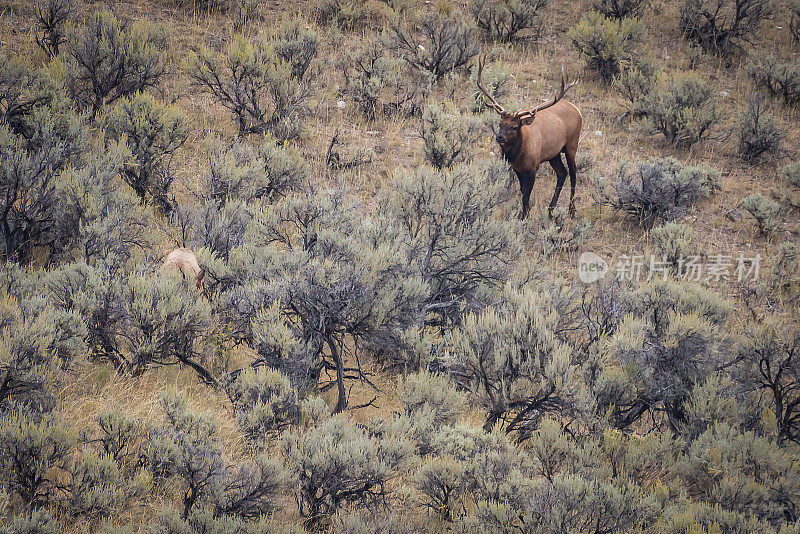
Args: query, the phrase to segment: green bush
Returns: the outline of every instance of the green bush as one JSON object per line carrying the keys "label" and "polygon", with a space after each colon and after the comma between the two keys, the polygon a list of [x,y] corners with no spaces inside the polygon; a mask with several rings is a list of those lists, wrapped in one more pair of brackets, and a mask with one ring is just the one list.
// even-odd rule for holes
{"label": "green bush", "polygon": [[414,374],[409,374],[399,380],[398,385],[402,413],[408,416],[412,421],[417,417],[426,417],[429,413],[432,418],[433,427],[438,428],[444,425],[454,425],[457,418],[465,408],[465,400],[464,395],[457,391],[448,377],[444,375],[432,374],[424,371]]}
{"label": "green bush", "polygon": [[800,1],[796,0],[788,0],[787,4],[789,8],[790,12],[790,21],[789,23],[790,31],[795,41],[796,42],[800,42]]}
{"label": "green bush", "polygon": [[65,26],[75,15],[76,7],[72,0],[37,0],[36,5],[36,24],[38,30],[35,37],[37,45],[50,57],[56,57],[59,53],[59,47],[66,41]]}
{"label": "green bush", "polygon": [[574,220],[570,219],[568,209],[562,207],[558,207],[551,212],[545,209],[537,210],[531,224],[526,225],[530,229],[535,245],[544,257],[573,252],[583,246],[591,236],[592,224],[586,219]]}
{"label": "green bush", "polygon": [[720,172],[706,165],[696,166],[683,165],[674,158],[663,158],[640,164],[632,170],[630,165],[623,164],[616,170],[613,182],[610,186],[601,180],[600,187],[600,200],[623,212],[639,224],[649,228],[658,220],[669,221],[684,214],[689,208],[703,198],[712,194],[718,187]]}
{"label": "green bush", "polygon": [[446,521],[452,520],[454,510],[457,511],[459,502],[463,497],[467,488],[466,465],[452,458],[442,456],[428,459],[419,469],[416,475],[416,484],[418,491],[424,495],[423,505],[439,515]]}
{"label": "green bush", "polygon": [[347,96],[361,111],[369,119],[374,119],[378,113],[390,114],[397,113],[413,114],[418,109],[421,100],[427,91],[427,85],[419,83],[418,76],[408,70],[403,60],[391,54],[388,49],[386,36],[377,36],[366,39],[360,47],[345,52],[344,58],[339,66],[344,78],[344,86]]}
{"label": "green bush", "polygon": [[216,516],[230,516],[245,519],[256,518],[273,510],[276,497],[286,485],[285,474],[279,463],[271,458],[261,455],[233,466],[227,465],[222,456],[221,443],[218,434],[218,422],[206,414],[196,413],[189,408],[185,396],[173,393],[161,394],[160,401],[165,414],[166,426],[152,432],[146,454],[154,474],[164,477],[177,477],[181,482],[182,503],[183,507],[181,519],[185,520],[207,505]]}
{"label": "green bush", "polygon": [[333,517],[331,530],[338,533],[345,534],[412,534],[416,532],[415,527],[411,521],[406,517],[393,513],[386,515],[367,512],[345,512],[338,513]]}
{"label": "green bush", "polygon": [[794,163],[788,164],[782,167],[781,170],[782,177],[787,181],[788,185],[795,188],[800,189],[800,162],[796,162]]}
{"label": "green bush", "polygon": [[127,330],[121,339],[119,356],[126,359],[127,370],[135,375],[139,375],[152,365],[186,365],[195,371],[205,382],[214,382],[214,377],[197,359],[198,353],[196,343],[207,333],[210,313],[208,304],[199,298],[179,276],[159,272],[154,274],[132,273],[127,280],[126,324]]}
{"label": "green bush", "polygon": [[767,153],[775,154],[779,152],[781,143],[784,136],[782,131],[778,127],[763,98],[755,96],[748,101],[747,108],[739,115],[740,130],[739,154],[746,162],[752,163],[761,155]]}
{"label": "green bush", "polygon": [[672,143],[675,147],[687,147],[701,140],[708,135],[710,128],[718,121],[721,116],[713,88],[693,71],[688,73],[676,73],[670,76],[658,77],[655,86],[642,103],[638,113],[646,118],[646,122],[655,130],[663,134],[668,142]]}
{"label": "green bush", "polygon": [[800,162],[796,162],[781,167],[780,172],[782,177],[788,187],[788,191],[784,196],[788,203],[795,208],[800,208],[800,186]]}
{"label": "green bush", "polygon": [[687,420],[684,405],[696,383],[704,380],[724,362],[725,354],[719,347],[721,331],[731,311],[730,304],[722,300],[715,294],[696,286],[672,280],[655,280],[644,286],[638,292],[639,303],[631,314],[627,316],[601,349],[608,359],[596,380],[594,393],[601,411],[607,410],[614,425],[621,428],[631,425],[647,412],[654,410],[666,412],[670,424],[675,430]]}
{"label": "green bush", "polygon": [[131,23],[120,21],[109,11],[97,11],[90,18],[86,26],[76,30],[68,37],[67,60],[67,85],[73,97],[81,105],[90,109],[93,119],[103,106],[125,97],[158,85],[167,74],[166,47],[166,37],[162,31],[148,23]]}
{"label": "green bush", "polygon": [[591,11],[583,16],[577,26],[568,31],[568,35],[580,55],[585,61],[588,67],[597,71],[600,78],[605,84],[611,84],[615,76],[620,73],[623,63],[630,60],[635,54],[635,48],[643,36],[645,27],[636,19],[626,18],[619,20],[610,19],[599,13]]}
{"label": "green bush", "polygon": [[247,369],[241,372],[226,385],[226,391],[233,405],[239,427],[249,443],[257,447],[264,446],[268,438],[276,436],[283,431],[299,422],[300,408],[298,397],[289,380],[278,371],[259,367],[258,369]]}
{"label": "green bush", "polygon": [[780,213],[780,205],[772,199],[764,196],[760,193],[754,193],[740,200],[740,204],[755,220],[760,233],[765,236],[772,234],[778,228],[780,221],[778,217]]}
{"label": "green bush", "polygon": [[423,143],[423,152],[427,161],[437,169],[448,168],[457,163],[470,160],[472,156],[472,149],[482,133],[482,124],[480,120],[474,117],[461,115],[453,105],[449,103],[440,104],[435,102],[430,102],[423,107],[421,132]]}
{"label": "green bush", "polygon": [[203,184],[204,188],[202,192],[206,197],[220,204],[238,200],[248,203],[260,199],[273,202],[293,190],[299,190],[311,181],[311,171],[308,164],[296,148],[280,144],[268,135],[258,147],[252,147],[237,138],[228,144],[216,139],[210,143],[209,156],[210,169]]}
{"label": "green bush", "polygon": [[800,103],[800,61],[780,63],[774,56],[755,55],[747,65],[746,70],[757,85],[765,89],[773,96],[780,96],[786,105],[795,105]]}
{"label": "green bush", "polygon": [[766,321],[748,334],[739,336],[736,352],[741,365],[740,380],[751,389],[763,393],[761,399],[774,417],[779,442],[800,442],[800,380],[800,367],[795,356],[800,348],[800,339],[796,324],[783,322],[774,317],[768,317]]}
{"label": "green bush", "polygon": [[364,26],[368,20],[370,12],[363,2],[348,0],[320,0],[315,5],[314,12],[319,23],[323,25],[335,25],[347,30],[355,30]]}
{"label": "green bush", "polygon": [[592,5],[595,10],[601,13],[608,18],[621,19],[627,18],[640,17],[645,8],[649,4],[649,0],[593,0]]}
{"label": "green bush", "polygon": [[769,0],[686,0],[681,9],[679,27],[686,38],[696,43],[706,50],[714,53],[727,54],[742,46],[742,42],[749,42],[762,21],[770,17],[773,9]]}
{"label": "green bush", "polygon": [[[298,118],[311,91],[309,79],[297,79],[294,73],[305,60],[301,55],[294,56],[290,61],[286,61],[277,54],[273,43],[262,40],[251,43],[238,33],[228,43],[222,55],[217,57],[208,47],[203,47],[199,52],[191,54],[184,64],[184,70],[198,90],[209,93],[220,104],[233,114],[238,126],[239,137],[249,134],[269,132],[281,140],[293,139],[299,135],[302,127]],[[283,41],[278,41],[284,53],[301,54],[302,50],[293,48]]]}
{"label": "green bush", "polygon": [[547,0],[475,0],[470,9],[478,26],[489,40],[514,41],[520,39],[520,32],[526,32],[525,37],[538,39],[542,31],[542,23],[540,15],[547,4]]}
{"label": "green bush", "polygon": [[12,259],[23,264],[28,263],[35,247],[49,244],[58,228],[55,223],[61,211],[58,186],[62,172],[72,165],[79,166],[88,146],[87,139],[88,133],[82,121],[73,119],[65,132],[60,132],[57,125],[59,119],[47,109],[38,109],[30,118],[30,125],[33,131],[29,140],[10,131],[6,125],[0,125],[0,208],[2,227],[0,251],[5,259]]}
{"label": "green bush", "polygon": [[[416,319],[421,283],[408,268],[393,230],[361,215],[354,198],[343,190],[319,190],[299,195],[291,195],[258,211],[247,232],[246,243],[237,262],[241,261],[241,283],[222,296],[221,309],[230,320],[235,336],[257,348],[260,361],[285,373],[301,391],[314,387],[336,386],[338,394],[336,413],[347,407],[346,379],[363,379],[361,367],[345,369],[344,361],[350,350],[366,350],[385,358],[404,347],[404,332]],[[323,369],[331,381],[318,384]],[[303,325],[313,325],[313,331]]]}
{"label": "green bush", "polygon": [[786,299],[787,302],[791,302],[800,296],[800,248],[794,243],[786,241],[779,246],[774,258],[771,259],[771,265],[768,275],[767,283],[769,284],[770,289],[776,290],[779,298]]}
{"label": "green bush", "polygon": [[[511,94],[511,82],[513,78],[513,74],[508,68],[494,64],[485,67],[482,73],[483,83],[490,94],[498,101],[507,101]],[[490,109],[487,105],[483,94],[477,87],[477,66],[472,69],[470,76],[470,86],[474,88],[472,95],[472,101],[470,106],[472,113],[480,113]]]}
{"label": "green bush", "polygon": [[426,283],[426,293],[422,300],[421,311],[426,325],[446,330],[459,322],[464,309],[480,309],[489,289],[501,285],[507,278],[520,251],[519,236],[508,217],[497,217],[496,212],[507,196],[508,170],[504,162],[497,159],[458,166],[451,170],[438,172],[424,166],[413,172],[398,172],[380,193],[380,205],[386,206],[387,224],[398,228],[397,237],[405,248],[409,265]]}
{"label": "green bush", "polygon": [[16,410],[5,413],[0,419],[0,467],[3,473],[3,479],[9,488],[19,495],[25,505],[36,507],[48,504],[58,497],[58,492],[61,483],[59,479],[67,471],[76,440],[73,430],[69,429],[57,416],[47,415],[40,418]]}
{"label": "green bush", "polygon": [[467,64],[479,51],[474,22],[466,19],[457,13],[444,15],[434,12],[424,12],[416,17],[410,28],[397,21],[393,22],[391,26],[394,44],[399,50],[405,61],[413,68],[430,76],[437,81],[448,73]]}
{"label": "green bush", "polygon": [[570,347],[556,337],[555,332],[559,319],[558,313],[550,309],[546,298],[532,288],[517,290],[507,288],[501,305],[465,317],[462,324],[445,338],[446,365],[486,413],[484,427],[487,432],[499,423],[507,432],[518,431],[521,439],[537,426],[541,417],[553,411],[567,416],[576,409],[578,393],[572,379],[576,369],[570,361]]}
{"label": "green bush", "polygon": [[404,465],[411,453],[410,444],[390,438],[382,439],[368,437],[340,417],[334,417],[301,435],[287,434],[284,439],[284,445],[289,463],[299,482],[297,496],[301,515],[313,524],[334,513],[347,503],[357,503],[363,506],[386,504],[388,482],[397,475],[398,469]]}
{"label": "green bush", "polygon": [[[156,511],[156,519],[147,528],[147,533],[158,534],[258,534],[266,533],[273,534],[305,534],[306,530],[299,525],[287,522],[282,518],[263,517],[258,519],[244,520],[238,517],[224,516],[217,515],[213,509],[195,509],[187,517],[183,518],[178,510],[169,507]],[[120,533],[114,530],[102,534],[129,534],[126,532]]]}
{"label": "green bush", "polygon": [[112,457],[98,454],[90,449],[84,449],[82,453],[72,470],[72,475],[70,485],[70,510],[73,515],[93,517],[108,516],[121,510],[124,504],[125,494],[123,487],[124,483],[117,465]]}
{"label": "green bush", "polygon": [[648,100],[656,85],[658,70],[653,60],[637,58],[624,63],[621,71],[613,80],[613,84],[619,91],[626,102],[627,112],[634,118],[644,118],[648,109]]}
{"label": "green bush", "polygon": [[48,510],[44,509],[40,509],[21,513],[11,517],[9,523],[0,530],[4,534],[59,534],[62,530],[61,526]]}
{"label": "green bush", "polygon": [[123,99],[112,109],[107,112],[101,122],[112,139],[125,141],[132,151],[133,159],[125,165],[122,174],[124,179],[142,200],[150,198],[166,213],[171,210],[171,202],[169,198],[170,187],[174,178],[170,165],[174,153],[185,143],[190,133],[185,116],[176,108],[156,101],[154,97],[141,92],[131,97]]}
{"label": "green bush", "polygon": [[652,230],[651,234],[654,244],[664,259],[675,267],[679,266],[681,260],[685,260],[694,250],[692,244],[694,233],[691,227],[682,223],[672,222],[668,222]]}
{"label": "green bush", "polygon": [[101,413],[98,417],[98,424],[101,431],[98,440],[103,453],[112,459],[120,468],[130,468],[138,459],[139,449],[143,435],[142,423],[133,418],[128,416],[117,410]]}
{"label": "green bush", "polygon": [[792,468],[791,456],[775,443],[752,432],[741,432],[722,423],[711,428],[691,444],[685,456],[679,461],[675,472],[689,492],[708,502],[715,503],[722,509],[753,516],[769,524],[777,526],[788,517],[797,513],[793,498],[800,489],[800,479]]}
{"label": "green bush", "polygon": [[[71,367],[75,359],[85,353],[86,347],[84,340],[86,333],[85,325],[73,311],[53,309],[41,295],[22,290],[12,291],[11,295],[0,289],[0,317],[3,333],[0,343],[0,407],[7,408],[17,405],[36,411],[49,411],[54,407],[56,400],[56,387],[63,378],[62,373]],[[24,274],[16,267],[5,265],[4,273],[17,283],[23,283]]]}
{"label": "green bush", "polygon": [[137,248],[145,249],[155,242],[151,213],[141,204],[138,196],[119,179],[120,171],[131,154],[118,145],[108,147],[102,155],[97,152],[90,153],[85,165],[79,168],[71,168],[61,175],[58,186],[59,208],[56,217],[56,231],[51,246],[51,256],[56,259],[79,259],[90,264],[120,265],[130,258]]}
{"label": "green bush", "polygon": [[278,29],[277,35],[272,40],[275,53],[290,65],[293,77],[298,80],[304,79],[313,59],[317,56],[320,36],[314,31],[307,28],[307,23],[298,17],[293,20],[285,23]]}

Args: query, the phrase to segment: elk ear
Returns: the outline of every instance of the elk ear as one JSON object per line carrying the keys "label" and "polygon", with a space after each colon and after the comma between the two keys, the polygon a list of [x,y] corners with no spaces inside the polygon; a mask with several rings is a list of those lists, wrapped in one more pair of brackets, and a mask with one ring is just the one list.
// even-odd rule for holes
{"label": "elk ear", "polygon": [[520,121],[522,126],[526,126],[532,123],[534,119],[535,115],[531,114],[533,115],[528,115],[521,119]]}

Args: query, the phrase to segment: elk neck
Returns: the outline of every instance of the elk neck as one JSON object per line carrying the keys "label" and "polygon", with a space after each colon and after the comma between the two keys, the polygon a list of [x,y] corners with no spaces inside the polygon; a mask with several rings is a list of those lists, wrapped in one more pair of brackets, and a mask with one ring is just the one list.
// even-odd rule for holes
{"label": "elk neck", "polygon": [[522,138],[520,137],[519,141],[515,144],[503,152],[504,159],[510,164],[514,165],[513,164],[519,157],[522,151],[523,144],[522,142]]}

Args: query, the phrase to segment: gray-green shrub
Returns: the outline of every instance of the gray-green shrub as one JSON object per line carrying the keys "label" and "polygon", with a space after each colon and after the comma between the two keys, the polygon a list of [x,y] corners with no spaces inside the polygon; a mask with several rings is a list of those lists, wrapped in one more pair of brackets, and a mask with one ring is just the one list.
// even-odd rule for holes
{"label": "gray-green shrub", "polygon": [[71,471],[69,508],[73,515],[93,518],[108,516],[121,510],[125,499],[124,483],[118,466],[112,457],[96,453],[91,448],[87,448],[82,451],[80,456]]}
{"label": "gray-green shrub", "polygon": [[455,164],[472,159],[472,149],[482,133],[482,124],[480,120],[474,117],[460,114],[452,103],[444,103],[430,102],[423,107],[421,134],[423,142],[423,153],[427,161],[437,169],[448,168]]}
{"label": "gray-green shrub", "polygon": [[254,369],[245,369],[227,383],[225,388],[233,406],[240,429],[249,443],[257,447],[265,445],[268,438],[276,436],[286,429],[298,423],[300,418],[300,405],[296,391],[288,379],[276,370],[262,367]]}
{"label": "gray-green shrub", "polygon": [[313,59],[317,56],[320,36],[313,30],[308,28],[306,22],[298,17],[281,25],[272,41],[274,52],[290,65],[293,77],[298,80],[304,79]]}
{"label": "gray-green shrub", "polygon": [[769,18],[772,12],[771,3],[767,0],[686,0],[681,8],[679,27],[686,38],[696,43],[709,52],[728,54],[737,49],[742,48],[742,43],[750,41],[763,20]]}
{"label": "gray-green shrub", "polygon": [[66,131],[60,131],[58,121],[64,119],[58,117],[48,108],[35,110],[30,119],[29,125],[32,129],[32,135],[27,139],[10,131],[7,125],[0,125],[0,209],[2,225],[0,251],[4,258],[16,260],[24,264],[30,261],[34,247],[49,245],[57,229],[55,222],[60,214],[58,187],[62,172],[71,165],[80,166],[82,158],[88,148],[86,127],[81,120],[67,118],[70,124]]}
{"label": "gray-green shrub", "polygon": [[746,67],[747,72],[757,85],[765,89],[773,96],[780,96],[786,105],[795,105],[800,103],[800,61],[789,61],[781,63],[773,56],[755,54]]}
{"label": "gray-green shrub", "polygon": [[694,250],[692,243],[694,235],[693,229],[689,226],[685,224],[672,221],[664,224],[652,230],[651,234],[655,246],[665,260],[677,268],[681,259],[685,260]]}
{"label": "gray-green shrub", "polygon": [[284,447],[290,467],[298,480],[297,495],[300,514],[308,519],[311,524],[315,524],[325,517],[333,514],[347,503],[357,503],[363,506],[385,505],[388,493],[387,483],[396,476],[411,454],[410,444],[390,437],[384,439],[368,437],[338,415],[303,434],[287,434],[284,438]]}
{"label": "gray-green shrub", "polygon": [[619,19],[636,17],[640,17],[650,0],[593,0],[592,7],[597,11],[610,18]]}
{"label": "gray-green shrub", "polygon": [[59,48],[66,40],[66,23],[75,16],[76,7],[73,0],[37,0],[36,5],[36,24],[38,28],[35,38],[38,45],[49,57],[56,57],[59,53]]}
{"label": "gray-green shrub", "polygon": [[739,156],[749,163],[753,163],[761,155],[766,153],[775,154],[779,152],[784,135],[775,122],[774,118],[762,97],[755,96],[748,101],[747,108],[739,114],[740,135],[739,144]]}
{"label": "gray-green shrub", "polygon": [[387,43],[388,37],[384,35],[368,37],[360,47],[345,51],[345,56],[339,66],[344,78],[344,88],[349,99],[370,119],[374,119],[378,113],[390,114],[395,113],[412,114],[416,112],[427,90],[427,85],[420,82],[418,73],[409,70],[404,60],[391,54],[388,49]]}
{"label": "gray-green shrub", "polygon": [[640,42],[644,32],[644,27],[636,18],[626,18],[619,20],[610,19],[600,13],[590,11],[584,15],[576,26],[569,30],[568,35],[579,54],[585,61],[588,67],[598,72],[601,80],[606,84],[610,84],[614,78],[621,70],[623,63],[630,60],[635,54],[635,47]]}
{"label": "gray-green shrub", "polygon": [[456,12],[445,16],[435,12],[423,12],[408,26],[398,21],[392,23],[391,27],[394,43],[407,63],[414,68],[438,80],[450,72],[467,64],[479,51],[474,22],[465,18]]}
{"label": "gray-green shrub", "polygon": [[221,297],[222,312],[230,319],[234,335],[258,349],[260,361],[285,373],[301,391],[316,386],[324,369],[336,374],[331,382],[338,390],[337,413],[347,406],[346,378],[361,378],[361,368],[345,370],[344,360],[350,350],[368,350],[386,357],[402,349],[404,331],[417,320],[417,300],[422,289],[401,253],[401,244],[392,230],[363,216],[354,197],[341,190],[318,190],[286,197],[272,205],[262,205],[247,231],[246,242],[234,268],[241,271],[241,284]]}
{"label": "gray-green shrub", "polygon": [[526,32],[523,37],[538,39],[542,31],[541,13],[547,4],[547,0],[475,0],[470,7],[473,16],[478,26],[489,40],[514,41],[522,38],[519,32]]}
{"label": "gray-green shrub", "polygon": [[721,116],[713,88],[693,71],[688,73],[675,73],[668,76],[658,77],[653,89],[640,105],[639,114],[645,117],[647,124],[657,131],[663,134],[667,141],[677,147],[687,147],[705,138]]}
{"label": "gray-green shrub", "polygon": [[386,215],[398,229],[396,237],[403,246],[409,266],[426,284],[426,293],[422,300],[420,313],[426,324],[446,330],[459,322],[464,309],[481,309],[488,289],[498,287],[506,280],[520,251],[519,234],[514,230],[515,224],[506,217],[497,217],[496,211],[506,198],[509,177],[506,164],[498,159],[473,162],[469,165],[460,165],[449,171],[437,171],[424,166],[413,172],[398,172],[381,192],[381,205],[386,206]]}
{"label": "gray-green shrub", "polygon": [[680,216],[701,199],[710,195],[718,188],[720,172],[706,165],[694,166],[684,165],[674,158],[661,158],[639,164],[634,167],[624,164],[617,169],[609,190],[609,184],[601,182],[600,200],[625,213],[632,219],[645,227],[651,227],[658,220],[669,221]]}
{"label": "gray-green shrub", "polygon": [[789,25],[790,31],[795,41],[796,42],[800,42],[800,1],[796,0],[788,0],[787,5],[790,11],[790,18]]}
{"label": "gray-green shrub", "polygon": [[[272,43],[261,39],[251,44],[242,34],[236,34],[229,42],[221,55],[217,55],[205,46],[196,53],[192,53],[184,63],[184,70],[197,90],[208,93],[232,114],[238,126],[239,137],[247,134],[269,132],[279,139],[285,140],[297,137],[301,133],[300,113],[311,91],[310,81],[306,78],[301,79],[295,78],[295,70],[305,61],[299,56],[294,56],[290,63],[277,54]],[[299,49],[283,47],[284,53],[301,53]]]}
{"label": "gray-green shrub", "polygon": [[61,484],[60,479],[67,471],[76,440],[74,431],[56,416],[51,414],[36,418],[32,414],[17,410],[13,410],[0,416],[0,467],[3,473],[3,478],[8,487],[18,495],[26,506],[37,507],[48,504],[56,498]]}
{"label": "gray-green shrub", "polygon": [[160,429],[152,431],[145,454],[155,475],[165,477],[178,477],[181,481],[183,508],[181,518],[185,520],[195,511],[208,506],[215,516],[231,516],[246,519],[256,518],[273,510],[277,496],[286,484],[285,473],[280,463],[262,454],[231,466],[223,460],[217,421],[207,414],[195,412],[189,408],[185,397],[176,393],[163,393],[160,398],[167,425]]}
{"label": "gray-green shrub", "polygon": [[731,304],[712,292],[695,285],[670,279],[662,280],[655,279],[637,290],[635,307],[605,342],[601,350],[608,357],[593,386],[599,410],[607,410],[613,424],[620,428],[628,427],[651,410],[664,410],[672,428],[679,428],[686,418],[684,405],[696,383],[704,380],[724,363],[727,355],[720,347],[723,328],[732,310]]}
{"label": "gray-green shrub", "polygon": [[752,331],[740,336],[735,350],[741,366],[738,378],[749,390],[764,393],[760,399],[772,412],[775,418],[777,435],[780,442],[800,442],[800,365],[797,361],[797,355],[800,350],[800,338],[796,324],[780,320],[773,315]]}
{"label": "gray-green shrub", "polygon": [[741,199],[740,204],[754,219],[761,234],[766,236],[771,234],[776,230],[780,223],[779,216],[781,210],[779,204],[770,198],[764,196],[760,193],[755,193]]}
{"label": "gray-green shrub", "polygon": [[507,287],[503,295],[502,304],[466,316],[461,325],[448,334],[445,340],[445,363],[454,375],[460,377],[459,383],[471,393],[476,403],[486,412],[484,428],[488,432],[499,422],[507,432],[518,431],[521,438],[534,429],[543,415],[552,412],[567,414],[576,409],[577,392],[572,378],[576,370],[570,359],[571,347],[557,339],[555,332],[559,319],[559,313],[550,310],[546,298],[530,287],[519,290]]}
{"label": "gray-green shrub", "polygon": [[68,39],[67,56],[67,86],[74,99],[83,106],[90,109],[93,119],[105,104],[113,103],[122,98],[158,85],[167,75],[166,36],[162,30],[148,22],[131,23],[119,20],[111,11],[96,11],[89,19],[86,25],[73,31]]}
{"label": "gray-green shrub", "polygon": [[113,108],[105,114],[101,122],[110,138],[120,141],[125,140],[133,155],[132,160],[125,165],[122,172],[123,179],[134,190],[141,200],[152,199],[163,212],[168,213],[172,207],[169,197],[170,189],[174,176],[171,169],[171,160],[175,153],[188,140],[189,130],[185,116],[176,108],[157,101],[151,95],[139,93],[131,97],[123,99]]}

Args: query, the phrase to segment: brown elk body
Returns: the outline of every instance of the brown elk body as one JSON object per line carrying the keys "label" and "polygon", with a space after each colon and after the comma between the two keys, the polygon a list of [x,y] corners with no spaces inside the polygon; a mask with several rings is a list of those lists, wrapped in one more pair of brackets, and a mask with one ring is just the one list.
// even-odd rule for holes
{"label": "brown elk body", "polygon": [[[570,177],[570,192],[569,215],[574,216],[574,199],[577,176],[575,160],[582,124],[582,115],[576,106],[562,98],[568,89],[573,86],[574,82],[566,87],[562,68],[561,89],[551,101],[539,106],[512,114],[507,112],[489,93],[484,87],[481,80],[483,61],[479,59],[477,85],[484,95],[486,104],[498,112],[501,118],[496,139],[503,153],[504,158],[510,163],[519,180],[522,197],[522,205],[521,218],[525,218],[529,209],[529,201],[539,166],[547,160],[556,173],[557,179],[554,195],[548,209],[549,216],[557,203],[568,173]],[[560,157],[564,153],[567,165],[566,169]]]}
{"label": "brown elk body", "polygon": [[201,288],[205,272],[204,268],[200,268],[196,255],[192,250],[185,248],[180,248],[172,250],[165,258],[163,265],[164,270],[174,269],[179,271],[186,277],[194,280],[197,289]]}

